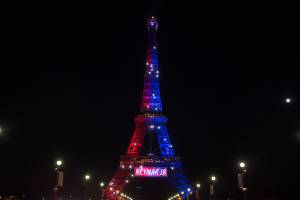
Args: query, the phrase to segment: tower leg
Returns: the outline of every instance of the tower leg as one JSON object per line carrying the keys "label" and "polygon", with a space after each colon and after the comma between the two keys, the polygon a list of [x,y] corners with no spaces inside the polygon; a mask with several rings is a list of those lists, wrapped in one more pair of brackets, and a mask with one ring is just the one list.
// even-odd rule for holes
{"label": "tower leg", "polygon": [[[194,191],[193,187],[190,184],[187,178],[183,173],[181,170],[182,169],[177,169],[176,171],[171,174],[170,175],[171,181],[172,183],[176,188],[178,192],[183,198],[184,199],[188,199],[190,197],[188,189],[191,191]],[[181,193],[184,192],[183,194]]]}
{"label": "tower leg", "polygon": [[125,170],[119,169],[110,182],[106,189],[106,200],[117,200],[123,189],[126,184],[129,183],[130,173],[128,170]]}

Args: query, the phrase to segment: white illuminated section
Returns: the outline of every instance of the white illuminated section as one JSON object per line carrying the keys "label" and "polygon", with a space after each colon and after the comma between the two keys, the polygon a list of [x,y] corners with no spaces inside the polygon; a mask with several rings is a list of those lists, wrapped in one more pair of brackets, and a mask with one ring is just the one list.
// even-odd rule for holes
{"label": "white illuminated section", "polygon": [[156,126],[153,125],[148,126],[152,129]]}

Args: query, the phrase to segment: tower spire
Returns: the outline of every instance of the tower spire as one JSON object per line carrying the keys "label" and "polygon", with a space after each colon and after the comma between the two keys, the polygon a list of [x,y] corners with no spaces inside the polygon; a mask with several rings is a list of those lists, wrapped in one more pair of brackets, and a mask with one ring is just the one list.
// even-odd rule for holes
{"label": "tower spire", "polygon": [[157,43],[157,36],[158,22],[156,18],[152,17],[147,20],[148,38],[148,43],[146,57],[146,64],[145,71],[144,86],[141,107],[140,111],[144,114],[158,114],[162,112],[162,106],[160,94],[159,78],[159,74],[158,59],[157,52],[158,48]]}

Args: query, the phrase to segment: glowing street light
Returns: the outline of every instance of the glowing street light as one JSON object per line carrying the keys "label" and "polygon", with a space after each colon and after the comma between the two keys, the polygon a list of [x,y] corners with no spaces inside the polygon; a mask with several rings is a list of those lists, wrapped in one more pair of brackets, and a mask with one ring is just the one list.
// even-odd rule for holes
{"label": "glowing street light", "polygon": [[104,182],[100,182],[100,187],[104,187],[105,186]]}
{"label": "glowing street light", "polygon": [[196,188],[200,188],[201,186],[200,182],[199,184],[198,182],[196,185]]}
{"label": "glowing street light", "polygon": [[285,99],[285,103],[290,104],[292,101],[292,99],[288,97],[286,98]]}
{"label": "glowing street light", "polygon": [[57,167],[59,167],[63,164],[62,160],[57,160],[56,163]]}
{"label": "glowing street light", "polygon": [[244,162],[240,162],[239,165],[239,167],[243,169],[244,167],[245,169],[246,165]]}
{"label": "glowing street light", "polygon": [[215,176],[211,176],[211,181],[215,182],[216,181],[216,177]]}
{"label": "glowing street light", "polygon": [[91,179],[91,176],[88,174],[87,173],[84,177],[85,180],[87,181]]}

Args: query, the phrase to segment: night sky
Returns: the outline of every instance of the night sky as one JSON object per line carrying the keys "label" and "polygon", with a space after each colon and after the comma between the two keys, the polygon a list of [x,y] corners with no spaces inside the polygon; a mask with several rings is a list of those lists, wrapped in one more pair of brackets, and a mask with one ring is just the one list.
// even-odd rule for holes
{"label": "night sky", "polygon": [[[212,173],[218,177],[217,186],[220,195],[229,196],[235,192],[237,163],[241,160],[247,161],[249,193],[257,199],[270,198],[286,199],[296,194],[299,185],[300,171],[300,80],[298,70],[299,66],[299,8],[290,2],[258,1],[245,2],[237,1],[170,1],[149,1],[84,1],[80,2],[42,1],[7,2],[1,6],[0,73],[0,125],[3,130],[0,136],[0,194],[49,195],[54,184],[54,165],[57,158],[64,159],[65,191],[76,194],[83,190],[82,178],[85,173],[91,173],[94,179],[108,181],[118,167],[120,154],[125,154],[134,129],[134,117],[138,114],[142,92],[146,49],[147,33],[145,23],[148,16],[155,14],[159,20],[158,35],[161,91],[164,113],[169,119],[169,132],[177,155],[182,157],[185,172],[192,182],[199,181],[203,184],[203,193],[208,193],[208,178]],[[286,96],[292,99],[290,104],[285,103]]]}

